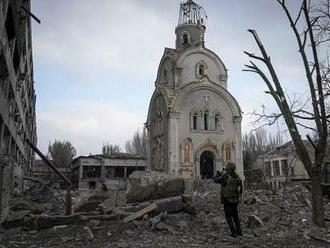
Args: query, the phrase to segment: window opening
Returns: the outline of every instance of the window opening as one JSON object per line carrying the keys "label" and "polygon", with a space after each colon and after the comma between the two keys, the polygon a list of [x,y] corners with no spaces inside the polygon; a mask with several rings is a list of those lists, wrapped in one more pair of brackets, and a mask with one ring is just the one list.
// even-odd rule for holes
{"label": "window opening", "polygon": [[215,130],[218,130],[218,127],[220,122],[220,118],[218,114],[216,114],[215,117],[214,122],[215,120]]}
{"label": "window opening", "polygon": [[183,44],[188,44],[188,35],[187,34],[183,34],[182,38],[183,36]]}
{"label": "window opening", "polygon": [[198,71],[199,75],[204,76],[205,74],[205,67],[202,63],[201,65],[200,63]]}
{"label": "window opening", "polygon": [[207,130],[208,130],[208,122],[209,114],[207,110],[204,114],[204,129]]}
{"label": "window opening", "polygon": [[197,113],[194,113],[193,118],[193,129],[196,130],[197,128],[197,118],[198,120],[197,116],[198,118]]}

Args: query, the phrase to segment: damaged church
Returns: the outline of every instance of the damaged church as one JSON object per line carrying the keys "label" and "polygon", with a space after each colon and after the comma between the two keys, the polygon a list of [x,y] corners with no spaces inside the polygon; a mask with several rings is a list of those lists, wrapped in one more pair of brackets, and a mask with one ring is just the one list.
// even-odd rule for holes
{"label": "damaged church", "polygon": [[231,162],[236,163],[238,172],[243,179],[241,128],[242,114],[239,104],[228,90],[227,85],[228,76],[226,67],[217,54],[205,47],[204,39],[206,28],[207,15],[203,8],[191,0],[180,5],[178,25],[175,30],[176,36],[176,49],[166,48],[160,62],[155,83],[155,89],[150,102],[146,125],[148,132],[149,145],[148,150],[148,162],[151,170],[162,171],[189,179],[213,178],[217,170],[221,170],[226,163]]}

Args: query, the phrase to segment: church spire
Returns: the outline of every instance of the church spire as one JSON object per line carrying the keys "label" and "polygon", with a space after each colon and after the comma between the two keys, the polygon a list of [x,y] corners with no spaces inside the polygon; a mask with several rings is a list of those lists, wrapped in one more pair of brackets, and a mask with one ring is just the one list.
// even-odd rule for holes
{"label": "church spire", "polygon": [[204,46],[204,35],[206,27],[207,15],[205,11],[201,6],[197,4],[192,0],[187,0],[187,2],[180,4],[179,17],[178,25],[175,32],[177,36],[176,43],[176,48],[179,50],[184,50],[189,48],[194,47]]}

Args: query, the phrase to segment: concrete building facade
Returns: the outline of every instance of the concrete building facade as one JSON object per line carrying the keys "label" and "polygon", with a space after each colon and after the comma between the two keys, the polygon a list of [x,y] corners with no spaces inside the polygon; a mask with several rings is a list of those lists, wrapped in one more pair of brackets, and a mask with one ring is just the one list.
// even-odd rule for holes
{"label": "concrete building facade", "polygon": [[31,175],[31,169],[34,162],[34,154],[26,142],[26,138],[36,145],[36,131],[35,104],[36,98],[34,88],[31,37],[30,0],[1,0],[0,3],[0,224],[9,212],[9,201],[13,193],[22,191],[24,188],[23,175]]}
{"label": "concrete building facade", "polygon": [[82,156],[78,157],[73,160],[71,164],[72,180],[73,188],[77,190],[100,190],[104,186],[111,189],[122,189],[126,187],[127,179],[129,175],[133,172],[137,170],[145,170],[147,167],[147,163],[146,158],[141,156],[124,153],[119,153],[109,156],[98,155]]}
{"label": "concrete building facade", "polygon": [[189,0],[180,6],[179,21],[175,31],[176,35],[176,49],[166,48],[160,62],[155,83],[155,89],[150,102],[146,125],[148,132],[148,163],[151,170],[162,171],[189,179],[210,178],[228,162],[235,162],[239,174],[243,177],[241,126],[242,117],[240,108],[237,102],[227,89],[227,70],[224,64],[217,54],[205,47],[204,37],[207,17],[203,8]]}
{"label": "concrete building facade", "polygon": [[[36,159],[32,171],[32,175],[33,177],[42,179],[47,181],[51,181],[52,183],[62,187],[67,187],[67,185],[61,177],[57,175],[55,171],[51,168],[41,159]],[[68,167],[57,167],[58,171],[59,171],[70,180],[71,178],[71,169],[68,165]],[[50,162],[54,162],[51,159]]]}
{"label": "concrete building facade", "polygon": [[[277,189],[283,186],[284,182],[303,181],[308,180],[309,177],[301,161],[295,152],[293,143],[291,141],[258,158],[258,164],[262,165],[264,173],[265,178],[265,182],[273,189]],[[306,145],[308,148],[308,143],[306,140]],[[313,150],[309,149],[311,155],[312,151]]]}

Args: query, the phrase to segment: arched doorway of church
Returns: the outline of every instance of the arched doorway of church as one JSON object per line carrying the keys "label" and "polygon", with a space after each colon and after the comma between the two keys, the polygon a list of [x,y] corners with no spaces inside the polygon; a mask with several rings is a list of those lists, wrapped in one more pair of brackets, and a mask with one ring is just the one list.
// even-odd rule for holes
{"label": "arched doorway of church", "polygon": [[200,161],[200,174],[202,179],[213,178],[214,174],[214,157],[211,151],[205,151],[201,154]]}

